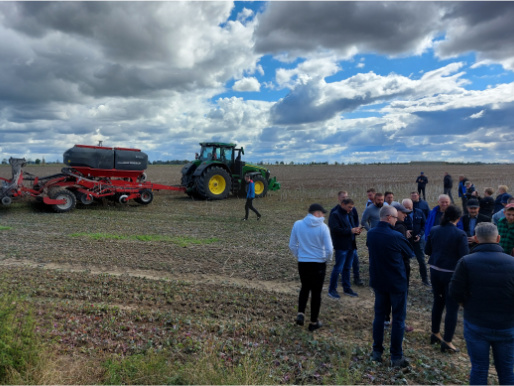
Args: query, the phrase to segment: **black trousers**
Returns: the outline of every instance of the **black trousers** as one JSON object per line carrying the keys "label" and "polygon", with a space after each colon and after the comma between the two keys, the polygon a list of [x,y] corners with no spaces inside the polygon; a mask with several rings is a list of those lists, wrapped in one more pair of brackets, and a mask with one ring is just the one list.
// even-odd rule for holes
{"label": "black trousers", "polygon": [[326,273],[326,263],[306,262],[298,262],[298,266],[301,282],[301,288],[299,296],[298,313],[305,313],[306,306],[309,298],[309,292],[311,295],[311,315],[310,319],[313,323],[317,322],[320,310],[322,289]]}
{"label": "black trousers", "polygon": [[245,208],[245,218],[248,219],[249,214],[249,210],[251,210],[256,213],[257,217],[261,217],[260,213],[253,207],[253,198],[247,198]]}

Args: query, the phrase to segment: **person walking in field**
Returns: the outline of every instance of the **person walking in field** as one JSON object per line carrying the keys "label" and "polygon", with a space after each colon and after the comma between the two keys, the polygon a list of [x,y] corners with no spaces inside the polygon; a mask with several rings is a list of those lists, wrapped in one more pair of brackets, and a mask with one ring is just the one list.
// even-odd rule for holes
{"label": "person walking in field", "polygon": [[426,186],[428,183],[428,179],[424,174],[424,172],[421,172],[419,176],[417,178],[415,182],[418,184],[417,187],[418,194],[421,196],[421,193],[423,193],[423,200],[427,201],[426,200],[426,196],[425,191]]}
{"label": "person walking in field", "polygon": [[296,221],[292,229],[289,244],[289,248],[298,261],[298,268],[301,282],[301,286],[298,303],[298,312],[296,320],[297,325],[303,326],[305,319],[305,311],[310,293],[311,299],[309,331],[314,331],[322,327],[322,323],[318,320],[321,304],[321,297],[323,285],[326,273],[326,263],[332,259],[333,250],[332,241],[329,228],[324,222],[324,216],[327,211],[319,204],[314,204],[310,205],[307,216],[304,219]]}
{"label": "person walking in field", "polygon": [[253,206],[253,201],[255,197],[255,186],[254,182],[249,175],[245,175],[245,179],[247,186],[247,197],[245,207],[245,216],[242,220],[247,222],[249,214],[249,210],[252,210],[257,216],[257,220],[260,220],[262,216],[261,215]]}
{"label": "person walking in field", "polygon": [[451,176],[448,172],[445,172],[445,175],[443,181],[443,187],[444,191],[443,193],[449,196],[452,204],[454,203],[454,201],[451,192],[453,185],[453,180]]}
{"label": "person walking in field", "polygon": [[474,239],[477,244],[473,253],[465,256],[458,263],[450,283],[449,293],[464,309],[464,335],[471,364],[471,369],[469,381],[471,385],[486,385],[488,376],[490,352],[492,347],[494,362],[500,385],[514,385],[514,379],[514,299],[514,257],[505,254],[498,244],[500,238],[496,226],[491,223],[479,223],[475,229]]}

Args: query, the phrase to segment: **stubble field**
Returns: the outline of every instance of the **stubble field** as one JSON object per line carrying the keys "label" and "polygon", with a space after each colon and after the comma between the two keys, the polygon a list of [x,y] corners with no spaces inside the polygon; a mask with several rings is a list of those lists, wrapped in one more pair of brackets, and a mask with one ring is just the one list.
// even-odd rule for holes
{"label": "stubble field", "polygon": [[[368,187],[393,191],[397,200],[407,197],[416,186],[414,182],[421,169],[428,176],[427,199],[432,208],[441,192],[444,172],[448,171],[454,178],[454,196],[458,204],[456,188],[459,173],[466,175],[481,193],[486,186],[496,188],[500,184],[514,186],[511,165],[423,165],[278,165],[269,167],[282,185],[282,189],[254,202],[263,216],[259,223],[251,212],[249,222],[242,223],[245,200],[233,197],[223,201],[196,201],[179,192],[157,191],[151,205],[98,203],[59,215],[31,198],[17,200],[9,207],[0,207],[0,266],[2,293],[20,296],[21,310],[31,310],[36,320],[36,332],[44,344],[46,363],[28,378],[20,378],[20,382],[75,384],[129,383],[136,384],[203,384],[207,383],[264,384],[458,384],[467,382],[469,363],[462,334],[462,313],[454,342],[462,351],[456,355],[443,354],[429,345],[431,293],[421,286],[417,265],[414,261],[406,322],[415,330],[405,335],[404,350],[411,363],[409,369],[397,370],[370,361],[373,294],[369,286],[354,288],[360,297],[332,300],[324,292],[320,318],[325,326],[313,334],[294,324],[299,284],[296,262],[287,248],[293,222],[304,217],[310,204],[317,201],[329,209],[335,205],[338,190],[348,190],[362,215]],[[180,166],[150,166],[147,172],[150,181],[172,185],[180,182]],[[362,277],[368,283],[368,261],[364,231],[358,242]],[[58,173],[61,165],[27,166],[26,171],[39,176]],[[10,177],[10,167],[1,166],[0,176]],[[490,370],[490,382],[498,383],[494,373]],[[332,264],[327,269],[326,288]]]}

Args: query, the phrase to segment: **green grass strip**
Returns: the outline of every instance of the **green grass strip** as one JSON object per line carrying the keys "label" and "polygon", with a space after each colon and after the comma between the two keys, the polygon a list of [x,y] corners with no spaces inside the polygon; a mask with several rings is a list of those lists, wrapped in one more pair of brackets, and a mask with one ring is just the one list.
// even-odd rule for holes
{"label": "green grass strip", "polygon": [[5,226],[0,226],[0,230],[11,230],[12,228],[13,227]]}
{"label": "green grass strip", "polygon": [[103,233],[86,233],[83,232],[71,234],[71,237],[88,237],[95,240],[128,240],[148,242],[154,241],[163,242],[170,242],[183,247],[195,244],[198,245],[202,245],[214,243],[219,241],[219,238],[200,239],[184,236],[174,236],[152,235],[122,235]]}

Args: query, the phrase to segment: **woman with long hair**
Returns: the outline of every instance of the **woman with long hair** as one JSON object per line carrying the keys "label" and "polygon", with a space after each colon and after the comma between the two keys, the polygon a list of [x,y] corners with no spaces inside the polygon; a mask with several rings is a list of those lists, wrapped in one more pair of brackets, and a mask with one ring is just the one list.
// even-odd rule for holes
{"label": "woman with long hair", "polygon": [[[430,231],[425,248],[425,253],[430,256],[428,263],[430,266],[430,274],[434,298],[432,310],[432,333],[430,337],[431,344],[440,343],[442,352],[447,352],[454,353],[459,351],[451,342],[456,328],[459,305],[455,300],[448,295],[449,291],[449,286],[453,273],[460,258],[470,253],[466,233],[456,226],[462,215],[462,210],[458,207],[454,205],[450,205],[444,212],[440,225],[433,227]],[[440,326],[443,312],[446,307],[446,314],[444,324],[444,337],[440,332]]]}

